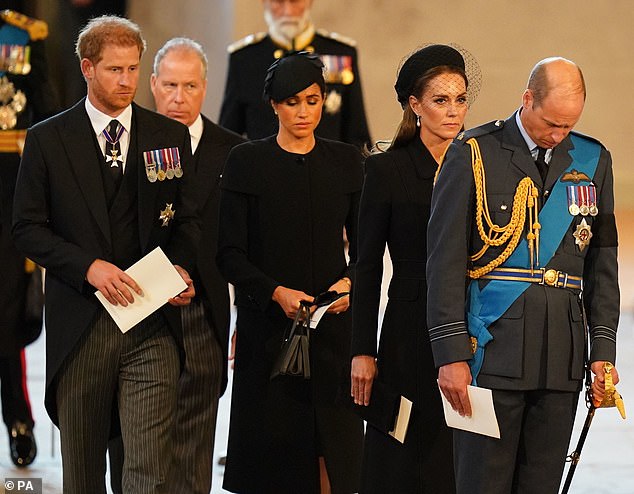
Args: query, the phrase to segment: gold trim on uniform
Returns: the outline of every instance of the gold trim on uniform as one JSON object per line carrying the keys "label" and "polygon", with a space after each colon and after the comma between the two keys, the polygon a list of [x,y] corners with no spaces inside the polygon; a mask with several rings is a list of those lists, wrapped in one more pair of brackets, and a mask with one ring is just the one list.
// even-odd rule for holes
{"label": "gold trim on uniform", "polygon": [[13,83],[8,80],[6,76],[2,76],[0,79],[0,129],[4,130],[13,129],[17,124],[17,115],[24,110],[27,102],[26,97],[22,91],[18,90],[16,91]]}
{"label": "gold trim on uniform", "polygon": [[44,21],[32,18],[12,10],[7,9],[0,12],[0,17],[7,23],[27,31],[32,41],[36,41],[46,39],[48,36],[48,24]]}
{"label": "gold trim on uniform", "polygon": [[26,129],[14,130],[0,130],[0,153],[14,153],[21,154],[23,149],[26,136]]}
{"label": "gold trim on uniform", "polygon": [[259,42],[266,37],[267,33],[265,32],[259,32],[257,33],[251,34],[229,45],[227,48],[228,53],[233,53],[237,51],[250,45],[255,44]]}
{"label": "gold trim on uniform", "polygon": [[353,39],[336,32],[331,32],[321,28],[316,30],[316,33],[324,37],[329,38],[352,47],[357,47],[357,42]]}

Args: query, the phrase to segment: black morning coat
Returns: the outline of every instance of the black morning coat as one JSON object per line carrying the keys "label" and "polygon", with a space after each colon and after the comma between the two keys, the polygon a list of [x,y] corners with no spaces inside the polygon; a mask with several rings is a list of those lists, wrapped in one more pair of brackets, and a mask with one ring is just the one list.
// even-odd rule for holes
{"label": "black morning coat", "polygon": [[[445,424],[426,322],[426,303],[427,287],[425,276],[427,249],[426,237],[434,178],[438,164],[417,136],[407,146],[370,156],[365,163],[365,178],[360,207],[357,261],[353,305],[353,322],[352,355],[377,356],[378,373],[377,380],[382,381],[391,391],[404,396],[414,403],[404,445],[368,424],[366,432],[361,493],[413,492],[454,493],[451,431]],[[393,267],[388,294],[389,298],[380,332],[380,340],[377,353],[377,334],[384,252],[387,244]]]}
{"label": "black morning coat", "polygon": [[[30,258],[47,269],[46,281],[47,385],[45,404],[53,422],[57,421],[55,391],[51,385],[60,366],[102,306],[94,295],[95,289],[85,279],[88,268],[95,259],[112,260],[110,224],[100,167],[104,166],[97,141],[82,99],[73,107],[31,128],[28,133],[17,182],[14,207],[13,235],[17,246]],[[126,163],[126,174],[135,169],[137,176],[139,249],[142,256],[160,246],[173,264],[177,264],[190,271],[193,267],[200,230],[196,208],[189,191],[192,175],[186,170],[191,161],[191,147],[188,129],[180,123],[133,104],[133,114],[129,148]],[[146,175],[142,152],[178,146],[184,173],[182,178],[151,183]],[[167,304],[161,309],[177,342],[182,346],[182,331],[179,308]],[[165,227],[160,216],[168,204],[172,204],[174,217]]]}
{"label": "black morning coat", "polygon": [[193,193],[199,209],[201,227],[200,242],[197,253],[196,268],[191,274],[194,281],[197,295],[203,298],[207,312],[211,319],[210,324],[214,331],[223,355],[222,381],[220,391],[222,395],[227,386],[228,348],[230,313],[228,285],[218,270],[215,260],[218,240],[218,213],[220,193],[219,184],[226,159],[230,151],[235,145],[244,142],[243,138],[219,126],[203,116],[203,132],[193,157],[193,171],[196,177],[193,186]]}
{"label": "black morning coat", "polygon": [[[333,492],[357,492],[360,471],[363,427],[361,421],[350,411],[335,405],[340,382],[350,373],[350,311],[335,315],[325,315],[310,337],[311,380],[280,378],[270,380],[272,365],[280,350],[284,333],[292,322],[271,298],[278,285],[317,295],[345,276],[353,278],[353,267],[356,260],[356,227],[362,180],[361,155],[352,145],[317,138],[313,151],[303,155],[283,151],[273,137],[236,146],[229,156],[221,184],[220,228],[217,260],[221,273],[236,287],[237,339],[227,460],[223,488],[235,492],[284,493],[319,493],[317,456],[325,456]],[[344,225],[350,242],[348,263],[345,257],[343,235]]]}

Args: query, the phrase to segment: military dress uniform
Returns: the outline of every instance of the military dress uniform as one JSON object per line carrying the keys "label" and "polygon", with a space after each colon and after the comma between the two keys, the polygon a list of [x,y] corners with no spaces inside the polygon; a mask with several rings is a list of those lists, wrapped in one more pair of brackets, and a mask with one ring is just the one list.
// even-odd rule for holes
{"label": "military dress uniform", "polygon": [[278,121],[269,103],[263,100],[263,90],[266,73],[270,65],[288,50],[305,50],[319,54],[326,68],[326,99],[320,124],[315,131],[318,136],[362,146],[370,141],[369,133],[363,101],[357,54],[354,41],[340,35],[322,30],[316,30],[311,26],[294,40],[294,46],[283,46],[268,34],[263,32],[251,35],[229,46],[229,65],[219,124],[250,139],[265,138],[278,132]]}
{"label": "military dress uniform", "polygon": [[11,225],[12,205],[16,178],[27,128],[34,123],[54,113],[55,105],[48,81],[43,42],[49,32],[45,22],[29,18],[12,10],[5,10],[0,13],[0,185],[1,196],[0,247],[2,283],[0,287],[0,377],[2,381],[2,397],[3,419],[9,431],[12,461],[19,466],[25,466],[32,462],[36,452],[32,432],[33,422],[25,380],[24,346],[34,340],[41,333],[42,315],[36,311],[31,318],[27,307],[27,290],[31,281],[36,294],[41,288],[41,277],[34,264],[29,262],[17,251],[11,239]]}
{"label": "military dress uniform", "polygon": [[[502,439],[454,430],[457,493],[558,492],[584,372],[585,329],[582,314],[585,307],[590,341],[589,361],[614,361],[619,310],[619,291],[617,279],[617,235],[614,217],[613,179],[610,153],[596,140],[573,132],[552,150],[546,177],[542,178],[515,115],[504,121],[496,121],[461,134],[450,147],[435,187],[428,233],[428,327],[436,367],[468,360],[477,385],[492,389]],[[492,227],[479,220],[484,200],[488,205],[488,217],[497,228],[516,222],[520,236],[509,257],[500,265],[489,264],[501,255],[510,244],[492,245],[486,250],[481,233],[490,234]],[[514,207],[518,192],[529,182],[528,197]],[[481,172],[488,180],[474,178],[478,153],[481,158]],[[526,212],[525,220],[517,221],[517,214]],[[471,282],[464,276],[469,269]]]}

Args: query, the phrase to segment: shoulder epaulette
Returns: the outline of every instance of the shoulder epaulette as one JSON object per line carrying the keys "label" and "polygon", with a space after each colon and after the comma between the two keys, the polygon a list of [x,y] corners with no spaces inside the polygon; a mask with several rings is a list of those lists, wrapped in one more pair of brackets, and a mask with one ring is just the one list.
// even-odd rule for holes
{"label": "shoulder epaulette", "polygon": [[571,133],[579,137],[589,140],[598,144],[602,146],[603,147],[605,147],[599,140],[591,136],[579,132],[572,129]]}
{"label": "shoulder epaulette", "polygon": [[470,138],[477,137],[494,132],[503,128],[505,121],[503,120],[496,120],[471,129],[466,130],[458,134],[456,140],[460,141],[465,142]]}
{"label": "shoulder epaulette", "polygon": [[331,32],[324,29],[316,29],[316,33],[324,37],[334,40],[352,47],[357,47],[357,42],[353,39],[335,32]]}
{"label": "shoulder epaulette", "polygon": [[34,19],[12,10],[6,9],[1,12],[0,16],[5,22],[28,32],[29,36],[32,41],[44,40],[48,35],[48,26],[45,21]]}
{"label": "shoulder epaulette", "polygon": [[233,53],[241,49],[251,45],[259,42],[267,36],[267,32],[259,32],[257,33],[251,34],[229,45],[227,48],[228,53]]}

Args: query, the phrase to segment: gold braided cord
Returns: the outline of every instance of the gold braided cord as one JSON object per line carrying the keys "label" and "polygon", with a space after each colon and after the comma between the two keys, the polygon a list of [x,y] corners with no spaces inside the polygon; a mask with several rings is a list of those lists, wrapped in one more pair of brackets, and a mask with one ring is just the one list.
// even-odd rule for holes
{"label": "gold braided cord", "polygon": [[[533,210],[535,202],[534,193],[534,184],[530,178],[526,177],[519,182],[515,192],[510,221],[506,226],[500,226],[492,222],[487,200],[486,185],[484,167],[478,143],[473,137],[467,141],[471,148],[472,165],[476,195],[476,222],[479,235],[484,244],[481,250],[470,257],[471,261],[476,261],[482,257],[490,246],[501,246],[508,241],[507,245],[498,257],[490,261],[487,265],[468,270],[468,276],[473,279],[477,279],[493,270],[507,260],[520,242],[521,237],[526,219],[527,209]],[[534,229],[535,225],[539,227],[538,223],[531,218],[531,223],[528,238],[531,250],[536,236]],[[485,230],[485,222],[488,231]],[[535,207],[535,218],[537,213]]]}

